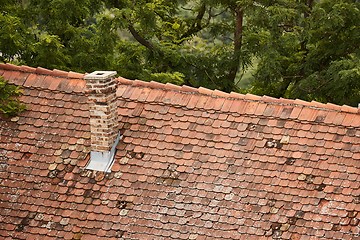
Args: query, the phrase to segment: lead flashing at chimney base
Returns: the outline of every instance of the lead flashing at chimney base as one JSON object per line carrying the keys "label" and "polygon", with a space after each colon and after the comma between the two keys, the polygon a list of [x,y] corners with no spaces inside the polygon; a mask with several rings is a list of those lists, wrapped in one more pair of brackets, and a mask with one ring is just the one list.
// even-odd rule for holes
{"label": "lead flashing at chimney base", "polygon": [[91,143],[91,147],[90,160],[86,168],[87,169],[109,172],[113,163],[116,147],[120,139],[120,135],[118,129],[117,98],[116,96],[117,82],[115,78],[116,71],[95,71],[94,73],[88,74],[84,77],[88,91],[88,96],[90,103],[90,121]]}
{"label": "lead flashing at chimney base", "polygon": [[110,151],[91,151],[90,154],[90,160],[87,166],[86,165],[86,169],[99,171],[106,172],[111,172],[111,168],[114,162],[116,147],[121,139],[122,139],[122,137],[119,132],[116,138]]}

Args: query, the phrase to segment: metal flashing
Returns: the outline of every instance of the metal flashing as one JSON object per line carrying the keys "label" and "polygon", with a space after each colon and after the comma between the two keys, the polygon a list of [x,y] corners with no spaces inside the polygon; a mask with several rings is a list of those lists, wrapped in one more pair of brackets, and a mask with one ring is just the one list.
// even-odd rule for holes
{"label": "metal flashing", "polygon": [[116,151],[116,147],[121,139],[122,139],[120,132],[119,132],[110,151],[102,151],[104,152],[96,151],[91,151],[90,154],[90,160],[87,166],[86,165],[86,169],[100,171],[109,173],[111,172],[111,168],[114,162],[115,153]]}

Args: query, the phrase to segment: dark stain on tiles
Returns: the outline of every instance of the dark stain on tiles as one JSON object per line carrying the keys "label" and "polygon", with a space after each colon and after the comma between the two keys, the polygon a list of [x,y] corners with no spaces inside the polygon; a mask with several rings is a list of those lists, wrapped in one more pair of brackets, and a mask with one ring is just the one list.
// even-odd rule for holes
{"label": "dark stain on tiles", "polygon": [[29,225],[31,220],[35,218],[36,214],[37,213],[30,212],[23,218],[22,218],[21,222],[17,225],[15,231],[20,232],[25,230],[23,229]]}
{"label": "dark stain on tiles", "polygon": [[340,231],[341,229],[341,225],[339,224],[333,224],[332,228],[331,229],[331,230],[336,231]]}
{"label": "dark stain on tiles", "polygon": [[269,139],[268,138],[265,144],[265,147],[270,148],[276,148],[278,149],[282,148],[283,145],[281,144],[279,140]]}
{"label": "dark stain on tiles", "polygon": [[118,202],[117,200],[116,207],[116,208],[123,209],[127,208],[129,206],[129,202],[128,201],[120,200]]}
{"label": "dark stain on tiles", "polygon": [[326,116],[320,115],[315,118],[315,122],[322,123],[325,119]]}
{"label": "dark stain on tiles", "polygon": [[315,186],[315,190],[320,191],[324,190],[326,186],[326,184],[322,183],[320,184],[319,184]]}
{"label": "dark stain on tiles", "polygon": [[356,129],[354,128],[349,128],[351,129],[347,129],[346,134],[346,136],[353,137],[356,135]]}
{"label": "dark stain on tiles", "polygon": [[177,166],[173,164],[174,165],[169,165],[168,169],[166,170],[165,171],[163,175],[164,178],[174,179],[178,179],[180,174],[178,171],[176,171]]}
{"label": "dark stain on tiles", "polygon": [[29,160],[32,155],[32,153],[24,153],[22,159],[25,161]]}
{"label": "dark stain on tiles", "polygon": [[125,232],[126,231],[118,230],[116,233],[116,238],[122,238],[124,236]]}
{"label": "dark stain on tiles", "polygon": [[271,226],[271,232],[272,230],[271,234],[272,238],[276,239],[281,238],[282,232],[280,229],[281,228],[281,224],[279,223],[273,223]]}
{"label": "dark stain on tiles", "polygon": [[354,226],[358,226],[360,221],[360,219],[354,217],[352,218],[351,219],[349,225]]}
{"label": "dark stain on tiles", "polygon": [[246,129],[246,130],[251,131],[255,131],[257,127],[257,125],[255,124],[249,124]]}
{"label": "dark stain on tiles", "polygon": [[289,165],[293,165],[295,163],[296,159],[294,158],[287,158],[285,162],[285,164]]}
{"label": "dark stain on tiles", "polygon": [[296,211],[296,212],[294,216],[297,218],[303,218],[305,214],[305,212],[301,210],[300,210]]}
{"label": "dark stain on tiles", "polygon": [[78,232],[74,234],[72,238],[74,240],[80,240],[82,238],[83,234],[84,233]]}
{"label": "dark stain on tiles", "polygon": [[289,218],[288,219],[288,223],[291,225],[295,225],[299,218],[294,216]]}
{"label": "dark stain on tiles", "polygon": [[145,153],[141,152],[127,151],[126,155],[128,158],[141,159],[144,157]]}
{"label": "dark stain on tiles", "polygon": [[56,170],[49,171],[48,176],[50,178],[56,178],[58,176],[59,172],[59,170],[55,169]]}
{"label": "dark stain on tiles", "polygon": [[308,183],[313,183],[315,176],[310,174],[309,174],[307,175],[306,176],[305,181]]}

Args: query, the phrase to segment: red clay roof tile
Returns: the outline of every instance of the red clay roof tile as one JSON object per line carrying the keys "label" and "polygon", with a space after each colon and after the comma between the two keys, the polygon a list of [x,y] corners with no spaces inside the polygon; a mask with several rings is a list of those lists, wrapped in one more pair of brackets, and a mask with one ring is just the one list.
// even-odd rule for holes
{"label": "red clay roof tile", "polygon": [[200,94],[211,95],[212,95],[213,91],[212,90],[201,87],[199,89],[198,87],[198,91]]}
{"label": "red clay roof tile", "polygon": [[53,73],[53,71],[51,70],[40,67],[37,67],[35,73],[43,75],[52,75]]}
{"label": "red clay roof tile", "polygon": [[223,97],[227,98],[225,97],[229,97],[229,94],[215,89],[212,94],[214,96]]}
{"label": "red clay roof tile", "polygon": [[84,78],[84,74],[74,72],[70,71],[70,73],[69,71],[67,76],[68,78],[83,79]]}
{"label": "red clay roof tile", "polygon": [[185,85],[181,86],[181,91],[188,92],[196,92],[197,90],[198,89],[188,86]]}
{"label": "red clay roof tile", "polygon": [[12,79],[12,74],[15,72],[9,71],[4,71],[2,74],[2,75],[5,79],[11,83],[13,78]]}
{"label": "red clay roof tile", "polygon": [[150,82],[149,83],[149,87],[154,88],[160,88],[158,89],[164,88],[164,84],[158,82],[152,81]]}
{"label": "red clay roof tile", "polygon": [[245,96],[245,98],[249,99],[250,100],[258,100],[262,97],[259,96],[247,93]]}
{"label": "red clay roof tile", "polygon": [[54,76],[63,77],[68,77],[69,73],[69,72],[62,71],[62,70],[55,69],[52,71],[52,75]]}
{"label": "red clay roof tile", "polygon": [[358,233],[360,192],[359,174],[360,146],[359,114],[356,108],[311,102],[245,95],[165,84],[134,81],[118,78],[119,115],[123,138],[119,143],[115,161],[111,173],[101,173],[84,169],[89,159],[90,132],[85,84],[82,74],[70,73],[55,70],[37,69],[5,64],[0,64],[0,74],[23,86],[24,94],[21,98],[28,106],[28,110],[12,121],[6,119],[0,123],[0,176],[4,193],[0,194],[0,214],[5,224],[0,228],[0,238],[16,238],[113,239],[117,238],[142,239],[174,238],[179,239],[239,239],[239,234],[250,239],[268,238],[301,239],[309,238],[320,239],[355,239]]}
{"label": "red clay roof tile", "polygon": [[5,64],[4,63],[0,63],[0,68],[4,70],[6,70],[19,71],[20,69],[20,67],[9,63]]}
{"label": "red clay roof tile", "polygon": [[174,90],[181,90],[181,86],[175,85],[170,83],[166,83],[164,86],[165,89]]}

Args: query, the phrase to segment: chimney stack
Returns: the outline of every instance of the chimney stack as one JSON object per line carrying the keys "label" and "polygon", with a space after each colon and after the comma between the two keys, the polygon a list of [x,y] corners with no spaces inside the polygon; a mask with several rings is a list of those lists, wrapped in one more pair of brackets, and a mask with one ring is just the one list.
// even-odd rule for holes
{"label": "chimney stack", "polygon": [[86,168],[93,170],[109,172],[113,163],[116,147],[120,139],[120,135],[118,129],[118,124],[117,101],[116,95],[117,83],[115,76],[118,72],[114,71],[95,71],[95,72],[88,74],[84,77],[90,102],[90,120],[91,142],[91,150],[90,161]]}

